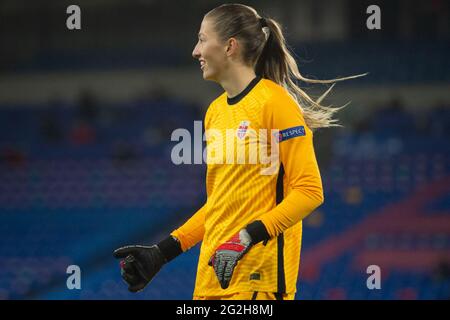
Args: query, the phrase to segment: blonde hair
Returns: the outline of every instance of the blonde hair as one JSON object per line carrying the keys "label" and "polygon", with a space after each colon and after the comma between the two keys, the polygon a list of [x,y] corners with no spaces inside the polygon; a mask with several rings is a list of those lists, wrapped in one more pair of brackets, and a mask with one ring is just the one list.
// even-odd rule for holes
{"label": "blonde hair", "polygon": [[[263,18],[251,7],[240,4],[224,4],[208,12],[205,17],[212,18],[215,30],[222,39],[226,40],[232,37],[239,39],[243,47],[242,57],[245,63],[254,66],[256,74],[272,81],[284,87],[287,91],[297,102],[303,114],[307,126],[312,130],[325,127],[340,126],[333,117],[335,113],[348,105],[348,103],[340,107],[325,106],[321,104],[324,98],[330,93],[336,82],[353,79],[367,75],[367,73],[345,77],[326,80],[311,79],[303,77],[292,54],[288,48],[280,24],[271,18]],[[316,84],[333,84],[316,100],[312,99],[308,94],[295,83],[294,79]]]}

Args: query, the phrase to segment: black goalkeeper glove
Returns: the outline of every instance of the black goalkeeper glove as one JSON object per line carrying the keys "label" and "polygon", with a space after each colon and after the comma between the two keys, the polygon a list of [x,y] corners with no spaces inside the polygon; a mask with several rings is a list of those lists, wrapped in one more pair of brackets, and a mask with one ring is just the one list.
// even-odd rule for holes
{"label": "black goalkeeper glove", "polygon": [[156,245],[148,246],[136,245],[126,246],[119,248],[114,251],[114,257],[122,260],[120,261],[121,273],[122,277],[128,285],[129,292],[137,292],[143,290],[146,286],[160,270],[164,264],[170,261],[183,252],[180,244],[176,238],[170,236]]}

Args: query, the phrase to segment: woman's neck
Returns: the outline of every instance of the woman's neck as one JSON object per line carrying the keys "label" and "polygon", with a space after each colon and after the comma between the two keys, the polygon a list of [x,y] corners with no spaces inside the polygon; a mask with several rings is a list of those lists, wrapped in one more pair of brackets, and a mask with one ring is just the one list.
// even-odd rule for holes
{"label": "woman's neck", "polygon": [[232,98],[236,96],[244,90],[248,85],[256,76],[256,75],[252,67],[243,66],[241,67],[236,67],[220,80],[220,83],[224,90],[226,91],[228,98]]}

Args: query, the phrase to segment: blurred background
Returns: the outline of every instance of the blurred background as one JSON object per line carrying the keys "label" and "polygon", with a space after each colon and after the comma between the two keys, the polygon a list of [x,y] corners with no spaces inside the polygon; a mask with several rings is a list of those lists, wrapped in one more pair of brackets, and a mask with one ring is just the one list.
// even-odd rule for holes
{"label": "blurred background", "polygon": [[[118,264],[111,252],[118,246],[134,243],[150,244],[161,239],[191,216],[205,201],[205,165],[174,165],[171,161],[171,132],[178,127],[193,130],[193,121],[203,119],[208,104],[223,91],[217,84],[203,81],[198,63],[191,56],[203,15],[222,2],[201,0],[177,1],[127,0],[77,0],[81,10],[81,30],[67,30],[66,25],[68,1],[45,1],[1,0],[0,8],[0,299],[192,299],[199,246],[179,257],[164,268],[143,292],[130,295],[120,277]],[[325,203],[305,220],[297,299],[450,299],[450,51],[449,1],[392,0],[388,1],[326,0],[295,0],[289,1],[246,1],[262,14],[277,19],[283,24],[286,36],[297,57],[301,72],[308,77],[326,79],[370,71],[367,77],[338,84],[326,103],[334,105],[351,104],[338,114],[343,128],[325,129],[315,132],[315,145],[325,191]],[[81,291],[66,288],[66,267],[73,264],[81,267]],[[372,3],[381,7],[381,30],[368,30],[366,9]],[[381,290],[369,290],[366,284],[370,264],[381,267]],[[328,87],[301,84],[312,96],[317,97]]]}

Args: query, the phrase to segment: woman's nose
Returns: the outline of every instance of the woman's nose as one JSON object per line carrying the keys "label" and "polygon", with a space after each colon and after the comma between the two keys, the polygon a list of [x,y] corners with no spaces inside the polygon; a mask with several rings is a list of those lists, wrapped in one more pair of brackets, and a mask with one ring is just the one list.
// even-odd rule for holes
{"label": "woman's nose", "polygon": [[200,57],[200,53],[198,49],[198,46],[196,45],[192,53],[192,56],[194,59],[198,59]]}

